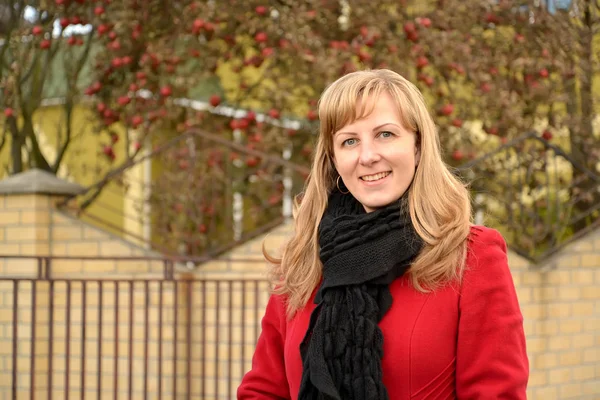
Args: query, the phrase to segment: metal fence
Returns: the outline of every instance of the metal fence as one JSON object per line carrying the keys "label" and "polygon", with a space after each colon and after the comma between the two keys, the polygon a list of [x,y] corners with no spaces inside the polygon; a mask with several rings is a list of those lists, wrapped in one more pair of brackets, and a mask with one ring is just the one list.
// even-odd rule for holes
{"label": "metal fence", "polygon": [[515,139],[489,153],[458,168],[458,172],[470,185],[474,199],[474,208],[485,224],[500,230],[513,251],[537,263],[554,254],[569,243],[600,226],[600,176],[557,146],[550,143],[532,132]]}
{"label": "metal fence", "polygon": [[30,278],[0,277],[0,364],[4,373],[0,374],[0,399],[102,399],[106,398],[149,399],[232,399],[243,375],[249,368],[262,314],[268,297],[268,284],[262,280],[218,280],[179,276],[171,271],[172,264],[166,259],[164,277],[137,279],[101,278],[51,278],[48,258],[38,258],[38,275]]}

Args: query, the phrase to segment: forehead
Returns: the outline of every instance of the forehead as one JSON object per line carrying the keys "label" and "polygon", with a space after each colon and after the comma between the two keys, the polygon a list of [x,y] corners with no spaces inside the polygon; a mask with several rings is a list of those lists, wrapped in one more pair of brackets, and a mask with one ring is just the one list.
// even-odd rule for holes
{"label": "forehead", "polygon": [[394,123],[402,126],[401,113],[397,103],[389,93],[385,92],[377,96],[367,96],[358,98],[355,105],[355,113],[348,113],[345,121],[341,122],[340,126],[331,133],[335,134],[342,130],[361,125],[374,123],[375,124]]}

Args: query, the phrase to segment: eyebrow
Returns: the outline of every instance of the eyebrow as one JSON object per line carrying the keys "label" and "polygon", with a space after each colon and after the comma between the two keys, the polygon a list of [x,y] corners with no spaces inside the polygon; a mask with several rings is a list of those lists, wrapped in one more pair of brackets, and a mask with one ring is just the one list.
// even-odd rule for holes
{"label": "eyebrow", "polygon": [[[392,122],[387,122],[385,123],[377,126],[372,130],[375,131],[376,131],[380,129],[385,126],[390,125],[396,126],[396,127],[400,128],[402,127]],[[345,134],[356,135],[356,133],[355,132],[343,131],[339,131],[334,134],[334,137],[340,134]]]}

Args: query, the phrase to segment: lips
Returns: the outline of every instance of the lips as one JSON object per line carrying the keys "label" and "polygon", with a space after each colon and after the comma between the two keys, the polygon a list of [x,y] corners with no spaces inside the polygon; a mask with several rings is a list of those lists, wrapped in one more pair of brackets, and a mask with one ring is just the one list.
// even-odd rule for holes
{"label": "lips", "polygon": [[386,177],[391,174],[391,171],[384,171],[386,172],[382,172],[374,174],[361,176],[360,179],[367,182],[372,182],[377,181]]}

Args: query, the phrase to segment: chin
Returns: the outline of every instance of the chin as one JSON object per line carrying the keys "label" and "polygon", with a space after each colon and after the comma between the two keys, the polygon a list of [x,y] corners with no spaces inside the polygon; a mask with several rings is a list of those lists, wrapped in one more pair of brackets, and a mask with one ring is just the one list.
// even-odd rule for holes
{"label": "chin", "polygon": [[363,201],[365,202],[359,200],[363,206],[368,212],[383,208],[393,203],[398,200],[403,196],[400,195],[396,198],[390,198],[389,201],[387,200],[378,199],[377,201]]}

